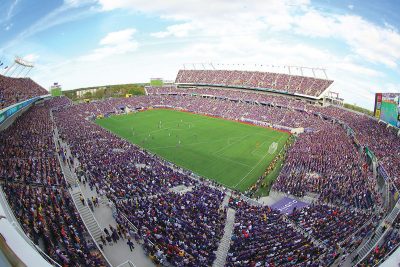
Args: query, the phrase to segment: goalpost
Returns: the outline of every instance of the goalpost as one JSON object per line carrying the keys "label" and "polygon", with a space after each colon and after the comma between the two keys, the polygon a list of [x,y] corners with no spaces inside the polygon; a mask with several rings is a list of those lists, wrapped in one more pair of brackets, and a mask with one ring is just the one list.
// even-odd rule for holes
{"label": "goalpost", "polygon": [[268,153],[271,154],[275,153],[278,147],[278,143],[274,142],[269,146]]}

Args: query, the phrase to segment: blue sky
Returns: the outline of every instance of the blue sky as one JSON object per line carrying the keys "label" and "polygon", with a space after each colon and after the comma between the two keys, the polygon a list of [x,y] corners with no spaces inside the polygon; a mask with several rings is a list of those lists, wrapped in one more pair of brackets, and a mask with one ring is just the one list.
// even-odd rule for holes
{"label": "blue sky", "polygon": [[400,3],[395,0],[368,1],[300,0],[185,0],[152,0],[1,0],[0,5],[0,60],[9,63],[16,54],[36,64],[31,77],[47,89],[53,82],[59,82],[66,89],[97,85],[148,81],[152,77],[161,77],[172,80],[184,63],[211,62],[227,68],[239,68],[228,64],[241,64],[240,69],[250,69],[280,71],[279,66],[289,65],[326,68],[328,77],[335,80],[331,90],[340,93],[346,102],[353,103],[372,109],[375,92],[400,92]]}

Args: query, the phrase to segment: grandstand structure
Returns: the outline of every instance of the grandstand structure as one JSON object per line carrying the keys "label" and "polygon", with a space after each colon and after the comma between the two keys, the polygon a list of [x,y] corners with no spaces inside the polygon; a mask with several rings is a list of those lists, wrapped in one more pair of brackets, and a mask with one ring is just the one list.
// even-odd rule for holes
{"label": "grandstand structure", "polygon": [[[306,98],[313,101],[317,101],[323,98],[329,92],[329,88],[333,81],[328,79],[326,70],[322,68],[313,68],[298,66],[271,66],[273,71],[258,71],[240,70],[240,66],[247,66],[244,64],[222,65],[222,66],[211,64],[199,64],[203,67],[202,69],[196,68],[196,64],[184,64],[183,69],[178,72],[175,83],[179,86],[211,86],[229,88],[247,89],[271,92],[281,94],[293,95]],[[311,76],[304,75],[307,70]],[[323,77],[319,77],[318,73],[323,75]],[[216,66],[222,69],[216,69]]]}
{"label": "grandstand structure", "polygon": [[[75,104],[65,97],[51,97],[37,84],[28,78],[0,77],[0,94],[3,104],[0,114],[0,234],[1,254],[0,263],[17,263],[28,266],[305,266],[378,266],[393,262],[400,254],[400,210],[399,193],[400,179],[399,130],[388,127],[372,117],[341,108],[339,96],[328,92],[333,81],[326,77],[320,78],[294,74],[292,66],[288,74],[248,70],[190,69],[186,66],[178,72],[174,85],[147,87],[145,96],[111,99]],[[241,193],[201,177],[131,143],[93,123],[97,117],[123,114],[128,110],[144,110],[156,108],[168,108],[271,127],[281,130],[304,129],[293,133],[294,143],[287,147],[282,169],[268,197],[262,199],[254,198],[251,190]],[[328,97],[337,101],[323,101]]]}
{"label": "grandstand structure", "polygon": [[48,95],[48,91],[29,78],[15,78],[7,76],[0,75],[0,110],[10,106],[35,97],[41,96]]}

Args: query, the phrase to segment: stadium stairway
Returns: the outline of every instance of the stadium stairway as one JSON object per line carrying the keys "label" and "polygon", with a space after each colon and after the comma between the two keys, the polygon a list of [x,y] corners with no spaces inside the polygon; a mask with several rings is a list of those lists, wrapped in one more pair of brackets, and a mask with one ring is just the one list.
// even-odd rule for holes
{"label": "stadium stairway", "polygon": [[222,201],[221,206],[220,208],[223,209],[224,207],[228,207],[229,201],[231,195],[232,194],[229,193],[225,194],[223,202]]}
{"label": "stadium stairway", "polygon": [[68,167],[62,163],[61,162],[61,167],[64,174],[64,176],[68,184],[72,187],[76,186],[76,179],[75,177]]}
{"label": "stadium stairway", "polygon": [[87,204],[85,197],[85,206],[80,199],[80,196],[83,195],[82,192],[76,182],[77,180],[76,174],[69,168],[68,164],[64,164],[61,160],[58,155],[62,171],[66,180],[70,186],[70,193],[72,197],[74,203],[80,215],[82,220],[93,239],[98,243],[101,242],[100,237],[102,235],[102,231],[98,223],[90,209]]}
{"label": "stadium stairway", "polygon": [[[85,226],[96,245],[101,252],[104,258],[107,262],[109,266],[113,266],[98,245],[101,241],[100,237],[102,236],[103,232],[101,228],[94,215],[90,209],[86,201],[85,197],[83,197],[84,201],[83,204],[81,200],[82,192],[77,182],[77,176],[73,170],[76,166],[69,166],[68,163],[64,163],[61,158],[57,152],[57,155],[60,165],[63,174],[65,179],[69,186],[69,192],[71,196],[75,206]],[[68,146],[60,139],[57,127],[56,128],[54,123],[53,140],[58,149],[58,140],[62,147],[67,148]],[[54,122],[53,115],[50,111],[51,120]]]}
{"label": "stadium stairway", "polygon": [[73,199],[75,205],[81,217],[81,218],[93,239],[98,243],[101,242],[100,237],[102,235],[102,231],[98,223],[86,202],[86,200],[84,197],[85,206],[80,199],[80,196],[83,195],[82,192],[76,182],[77,180],[76,173],[72,172],[68,165],[63,163],[59,156],[59,159],[62,171],[66,180],[71,187],[70,192]]}
{"label": "stadium stairway", "polygon": [[92,237],[92,238],[98,243],[102,242],[100,238],[103,233],[98,223],[90,209],[87,204],[85,199],[85,205],[83,205],[81,200],[80,199],[81,191],[79,190],[74,190],[76,191],[72,193],[73,200],[84,223],[86,227],[90,233]]}
{"label": "stadium stairway", "polygon": [[357,264],[361,262],[379,243],[381,240],[389,230],[391,228],[386,225],[391,225],[399,214],[400,212],[400,205],[398,201],[392,210],[383,221],[375,231],[375,232],[369,240],[358,250],[357,257],[359,261]]}
{"label": "stadium stairway", "polygon": [[233,208],[228,208],[227,213],[227,218],[224,229],[224,234],[222,238],[221,239],[218,249],[216,253],[216,258],[212,266],[215,267],[221,267],[225,266],[226,259],[230,246],[231,238],[233,230],[235,218],[235,214],[236,212]]}

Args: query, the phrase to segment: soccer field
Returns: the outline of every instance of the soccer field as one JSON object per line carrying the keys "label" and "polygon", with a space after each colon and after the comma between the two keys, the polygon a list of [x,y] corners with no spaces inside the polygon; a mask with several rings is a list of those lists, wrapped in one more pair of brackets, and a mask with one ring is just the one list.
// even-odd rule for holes
{"label": "soccer field", "polygon": [[158,109],[124,115],[112,116],[108,118],[98,119],[96,123],[121,137],[150,151],[176,164],[207,178],[212,179],[230,188],[239,190],[243,192],[256,182],[257,178],[263,173],[271,161],[280,151],[288,137],[288,133],[277,131],[267,128],[259,127],[227,120],[172,110]]}

